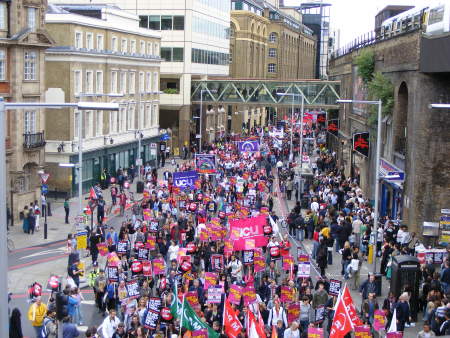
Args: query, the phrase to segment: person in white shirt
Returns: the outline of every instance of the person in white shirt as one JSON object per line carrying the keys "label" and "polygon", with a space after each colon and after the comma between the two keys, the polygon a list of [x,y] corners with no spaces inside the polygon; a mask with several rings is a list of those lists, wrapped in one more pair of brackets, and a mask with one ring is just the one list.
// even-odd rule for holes
{"label": "person in white shirt", "polygon": [[316,198],[314,198],[312,203],[311,204],[310,208],[313,212],[317,214],[319,210],[319,203],[318,203]]}
{"label": "person in white shirt", "polygon": [[175,241],[172,240],[170,245],[168,249],[168,251],[169,261],[176,260],[177,260],[178,255],[179,247],[175,242]]}
{"label": "person in white shirt", "polygon": [[102,333],[102,337],[105,338],[112,338],[112,337],[116,330],[120,322],[120,321],[116,316],[116,311],[115,309],[111,309],[110,311],[109,309],[109,316],[105,318],[102,324],[101,323]]}
{"label": "person in white shirt", "polygon": [[227,268],[231,268],[231,272],[232,280],[235,281],[240,282],[242,281],[243,271],[243,267],[241,262],[237,259],[235,255],[232,255],[231,257],[231,261],[228,263]]}
{"label": "person in white shirt", "polygon": [[283,308],[283,307],[280,306],[280,301],[275,299],[274,304],[275,306],[270,310],[269,315],[267,326],[268,325],[271,327],[276,326],[279,319],[283,322],[284,326],[284,327],[288,327],[287,316],[286,318],[286,313]]}

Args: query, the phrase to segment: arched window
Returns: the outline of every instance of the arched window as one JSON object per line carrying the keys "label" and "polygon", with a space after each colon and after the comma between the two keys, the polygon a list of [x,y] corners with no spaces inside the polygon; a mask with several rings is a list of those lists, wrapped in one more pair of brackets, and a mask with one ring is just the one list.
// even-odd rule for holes
{"label": "arched window", "polygon": [[278,37],[277,33],[273,32],[271,32],[269,36],[269,42],[274,43],[278,42],[277,41],[277,37]]}

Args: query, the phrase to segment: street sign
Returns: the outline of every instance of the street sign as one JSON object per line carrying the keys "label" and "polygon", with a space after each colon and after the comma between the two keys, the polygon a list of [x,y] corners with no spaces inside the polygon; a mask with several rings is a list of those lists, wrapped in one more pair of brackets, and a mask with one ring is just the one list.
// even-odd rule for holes
{"label": "street sign", "polygon": [[169,134],[164,134],[160,136],[160,140],[162,141],[166,141],[170,139],[170,138]]}
{"label": "street sign", "polygon": [[450,209],[441,209],[441,213],[444,214],[450,214]]}
{"label": "street sign", "polygon": [[200,134],[196,134],[196,138],[199,139],[201,138],[201,135]]}
{"label": "street sign", "polygon": [[41,182],[42,184],[46,184],[50,176],[50,174],[48,173],[40,173],[39,176],[40,176]]}
{"label": "street sign", "polygon": [[41,187],[41,191],[43,195],[46,195],[48,192],[48,185],[44,184],[42,184]]}
{"label": "street sign", "polygon": [[388,172],[388,175],[384,178],[387,180],[404,181],[404,172],[392,171],[394,172]]}
{"label": "street sign", "polygon": [[142,166],[143,160],[141,159],[136,159],[136,166]]}
{"label": "street sign", "polygon": [[150,143],[150,148],[152,149],[156,149],[157,148],[157,144],[155,143]]}
{"label": "street sign", "polygon": [[353,134],[352,140],[353,144],[353,150],[366,157],[366,159],[369,155],[370,141],[369,136],[369,132],[360,132],[362,133],[357,133]]}

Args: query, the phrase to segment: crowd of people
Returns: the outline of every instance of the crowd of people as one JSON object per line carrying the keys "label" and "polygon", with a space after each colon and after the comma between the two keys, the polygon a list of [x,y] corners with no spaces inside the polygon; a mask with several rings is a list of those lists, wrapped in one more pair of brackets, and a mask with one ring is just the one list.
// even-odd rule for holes
{"label": "crowd of people", "polygon": [[[186,159],[176,165],[173,171],[158,172],[147,165],[141,169],[146,187],[141,201],[132,201],[126,185],[137,175],[135,169],[120,171],[115,178],[104,174],[100,183],[94,190],[97,207],[97,227],[89,235],[89,250],[93,267],[86,275],[95,296],[96,308],[104,318],[102,322],[86,331],[85,337],[115,338],[192,336],[219,337],[307,337],[308,328],[323,328],[330,333],[338,295],[326,273],[329,266],[340,264],[341,280],[361,294],[360,319],[373,329],[376,311],[384,310],[386,329],[390,327],[394,312],[398,332],[414,324],[410,305],[411,285],[404,285],[398,299],[391,291],[383,303],[376,299],[380,286],[375,275],[361,276],[361,267],[368,258],[375,211],[355,179],[346,177],[333,152],[318,141],[300,151],[309,153],[314,176],[301,186],[296,176],[296,163],[289,155],[289,144],[271,135],[271,127],[262,131],[255,128],[240,140],[259,141],[259,148],[257,152],[240,151],[238,142],[228,139],[204,145],[204,153],[214,155],[215,161],[190,184],[179,185],[176,181],[176,173],[193,171],[200,166],[193,160]],[[422,267],[423,289],[421,303],[425,324],[418,337],[450,334],[450,304],[447,294],[450,290],[450,262],[445,258],[440,274],[432,263]],[[393,256],[403,254],[413,254],[419,239],[405,227],[387,219],[378,228],[375,249],[381,261],[380,273],[389,278]],[[78,337],[78,328],[84,322],[81,304],[83,297],[79,289],[80,278],[85,272],[80,268],[76,242],[69,238],[68,283],[62,292],[69,304],[63,322],[65,337]],[[56,337],[55,298],[46,305],[36,296],[28,315],[38,337]],[[103,220],[109,212],[102,197],[109,188],[113,207],[118,203],[121,215],[128,216],[118,231]],[[317,276],[305,276],[297,259],[297,244],[301,248],[299,252],[310,256],[312,271],[317,266]],[[323,130],[311,123],[305,132],[323,139]],[[243,226],[246,220],[251,220],[251,226],[237,234],[232,230],[233,224]],[[289,212],[282,212],[291,199],[308,201],[305,205],[297,201]],[[306,239],[312,241],[312,252],[308,253],[300,243]],[[239,237],[251,232],[256,239],[242,241]],[[341,256],[341,262],[333,262],[333,250]],[[263,235],[253,226],[262,220]]]}

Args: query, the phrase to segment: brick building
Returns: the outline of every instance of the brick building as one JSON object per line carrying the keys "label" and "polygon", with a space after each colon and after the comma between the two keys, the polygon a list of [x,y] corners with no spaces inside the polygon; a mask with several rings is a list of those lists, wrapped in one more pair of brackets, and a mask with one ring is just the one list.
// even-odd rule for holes
{"label": "brick building", "polygon": [[[439,221],[440,209],[450,207],[450,160],[447,153],[450,148],[450,116],[448,110],[438,110],[429,108],[429,103],[450,103],[450,93],[449,66],[441,59],[424,58],[430,38],[423,36],[422,31],[418,29],[381,41],[371,41],[371,46],[346,50],[333,56],[329,66],[330,77],[335,80],[341,80],[341,98],[368,100],[366,88],[358,74],[355,58],[363,48],[371,48],[375,54],[375,70],[381,72],[392,81],[394,88],[394,98],[395,104],[392,113],[385,116],[382,121],[382,173],[393,171],[404,172],[405,182],[380,180],[381,188],[381,215],[400,219],[421,236],[423,221]],[[351,170],[358,177],[363,188],[373,199],[375,180],[375,165],[376,129],[368,126],[368,106],[347,104],[341,106],[339,113],[340,125],[339,138],[329,137],[340,159],[346,166],[348,176]],[[369,131],[371,135],[371,146],[369,158],[365,158],[352,151],[352,134],[362,131]],[[450,44],[448,35],[439,42],[441,46]],[[441,65],[430,70],[430,65]]]}

